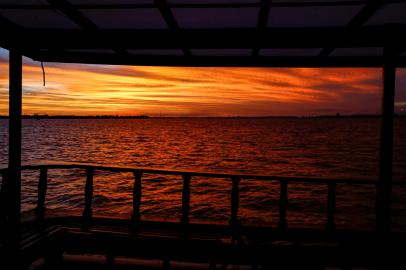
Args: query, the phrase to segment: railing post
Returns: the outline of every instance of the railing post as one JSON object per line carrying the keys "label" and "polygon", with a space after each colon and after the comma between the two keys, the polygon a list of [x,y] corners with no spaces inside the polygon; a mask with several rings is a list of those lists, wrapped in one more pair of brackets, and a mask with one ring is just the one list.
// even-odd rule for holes
{"label": "railing post", "polygon": [[46,209],[45,206],[46,195],[47,189],[47,171],[48,171],[46,167],[42,167],[40,170],[40,175],[38,185],[38,197],[36,211],[35,209],[36,215],[38,220],[42,220],[44,218]]}
{"label": "railing post", "polygon": [[86,171],[86,175],[85,194],[85,204],[83,214],[84,223],[87,225],[92,217],[92,211],[93,191],[93,182],[94,168],[87,168]]}
{"label": "railing post", "polygon": [[330,232],[334,232],[336,228],[335,221],[336,201],[336,183],[332,182],[331,182],[329,183],[328,184],[328,191],[327,210],[327,218],[326,229]]}
{"label": "railing post", "polygon": [[238,216],[239,200],[239,188],[240,178],[238,177],[233,177],[232,180],[232,184],[231,203],[231,216],[230,223],[233,227],[237,227],[239,224]]}
{"label": "railing post", "polygon": [[191,177],[192,176],[184,174],[186,175],[183,175],[183,182],[182,201],[182,212],[181,223],[183,228],[186,228],[189,223],[190,200],[190,185]]}
{"label": "railing post", "polygon": [[135,225],[138,226],[141,219],[141,215],[140,208],[141,204],[142,188],[142,172],[135,171],[133,174],[134,174],[134,178],[133,197],[133,210],[132,219]]}
{"label": "railing post", "polygon": [[280,190],[279,209],[279,221],[278,226],[279,230],[283,231],[287,229],[287,221],[286,217],[288,200],[288,196],[287,185],[288,185],[287,181],[281,180],[280,183]]}

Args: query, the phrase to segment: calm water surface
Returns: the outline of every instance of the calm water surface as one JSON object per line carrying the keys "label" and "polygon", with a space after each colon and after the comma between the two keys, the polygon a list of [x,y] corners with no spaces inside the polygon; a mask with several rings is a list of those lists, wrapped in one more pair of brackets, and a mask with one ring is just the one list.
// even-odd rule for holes
{"label": "calm water surface", "polygon": [[[273,175],[342,178],[360,178],[370,182],[376,180],[378,171],[379,120],[366,118],[342,119],[280,119],[258,118],[175,118],[165,119],[27,120],[23,120],[23,161],[27,164],[49,161],[86,162],[101,164],[203,171],[245,173]],[[224,223],[228,222],[231,182],[226,179],[206,179],[197,177],[192,179],[191,190],[191,221],[202,221]],[[182,181],[179,177],[151,175],[145,174],[143,180],[142,215],[147,218],[176,220],[180,217]],[[278,220],[279,187],[277,183],[255,180],[241,181],[240,215],[244,223],[252,224],[275,225]],[[95,215],[129,217],[131,211],[133,174],[96,172],[94,207]],[[337,185],[337,226],[353,226],[372,229],[375,219],[374,213],[375,189],[366,187]],[[314,184],[310,185],[290,184],[289,192],[288,222],[293,225],[305,225],[324,226],[326,219],[325,210],[327,189],[325,185]],[[50,170],[47,207],[58,212],[80,214],[83,206],[84,172],[80,170]],[[396,119],[394,178],[406,181],[406,119]],[[35,206],[38,172],[23,172],[23,209],[28,212]],[[393,222],[395,228],[406,228],[406,188],[395,187],[394,191]],[[0,120],[0,165],[7,165],[7,120]]]}

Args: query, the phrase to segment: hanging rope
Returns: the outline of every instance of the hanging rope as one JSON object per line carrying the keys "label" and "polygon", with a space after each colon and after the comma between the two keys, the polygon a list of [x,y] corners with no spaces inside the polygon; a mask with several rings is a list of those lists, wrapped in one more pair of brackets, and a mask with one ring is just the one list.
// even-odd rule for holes
{"label": "hanging rope", "polygon": [[41,60],[41,65],[43,76],[43,85],[45,88],[46,82],[45,72],[44,68],[43,63]]}

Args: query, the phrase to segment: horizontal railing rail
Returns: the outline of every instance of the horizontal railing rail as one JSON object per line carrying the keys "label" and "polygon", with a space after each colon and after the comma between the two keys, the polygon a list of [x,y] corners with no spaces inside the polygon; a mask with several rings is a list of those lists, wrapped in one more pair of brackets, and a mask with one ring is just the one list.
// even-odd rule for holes
{"label": "horizontal railing rail", "polygon": [[[366,179],[359,179],[353,178],[349,179],[337,178],[325,178],[303,177],[290,177],[270,175],[264,175],[237,173],[223,173],[211,172],[191,171],[167,169],[159,169],[144,167],[131,167],[107,165],[101,165],[90,163],[77,163],[60,162],[56,163],[51,163],[28,165],[21,166],[21,170],[40,170],[41,168],[54,169],[83,169],[92,168],[99,171],[124,172],[139,172],[151,174],[180,175],[201,176],[211,178],[228,178],[237,177],[241,179],[254,179],[259,180],[282,181],[294,182],[315,183],[327,183],[331,182],[339,184],[354,184],[367,185],[376,184],[378,180]],[[398,184],[402,185],[405,181],[393,181],[393,184]],[[6,172],[8,168],[0,168],[0,172]]]}
{"label": "horizontal railing rail", "polygon": [[[92,216],[93,186],[93,178],[95,171],[126,172],[133,173],[134,177],[133,194],[133,207],[132,220],[137,227],[141,220],[142,178],[144,174],[154,174],[180,176],[183,182],[183,186],[181,199],[182,215],[180,221],[182,228],[186,228],[189,224],[190,200],[191,195],[190,186],[193,177],[218,178],[229,179],[231,183],[230,188],[231,197],[230,202],[230,224],[235,232],[240,225],[238,212],[240,199],[240,182],[243,180],[259,180],[279,182],[279,215],[278,230],[285,231],[288,227],[287,217],[288,195],[288,187],[289,183],[296,183],[319,184],[327,186],[326,202],[327,214],[326,229],[330,232],[334,232],[336,228],[335,222],[336,200],[336,187],[338,184],[355,185],[366,185],[378,187],[379,183],[377,180],[355,179],[305,178],[307,177],[286,177],[267,175],[239,174],[231,173],[220,173],[189,171],[184,171],[165,169],[140,168],[116,166],[109,166],[86,163],[46,163],[48,164],[28,165],[22,166],[20,170],[39,170],[40,174],[38,184],[36,215],[38,220],[42,220],[45,216],[46,211],[46,207],[45,203],[48,183],[48,170],[55,169],[82,169],[86,171],[86,178],[84,194],[83,225],[88,226]],[[3,183],[0,194],[4,192],[4,181],[7,175],[7,168],[2,168],[0,171]],[[406,181],[393,181],[392,185],[406,185]]]}

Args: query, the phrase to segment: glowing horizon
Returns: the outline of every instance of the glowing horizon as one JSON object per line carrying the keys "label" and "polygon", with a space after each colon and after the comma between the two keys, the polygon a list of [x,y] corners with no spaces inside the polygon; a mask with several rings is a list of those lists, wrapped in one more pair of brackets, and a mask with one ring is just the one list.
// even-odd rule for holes
{"label": "glowing horizon", "polygon": [[[327,68],[323,69],[313,68],[203,68],[116,66],[44,63],[46,74],[46,87],[42,86],[42,71],[39,63],[24,58],[23,75],[23,114],[73,115],[119,115],[182,116],[269,116],[343,114],[375,114],[380,112],[381,82],[381,69],[360,68],[346,69]],[[8,75],[7,51],[0,49],[0,115],[7,115]],[[406,71],[401,69],[397,86],[401,95],[396,105],[399,112],[406,106],[405,99]]]}

